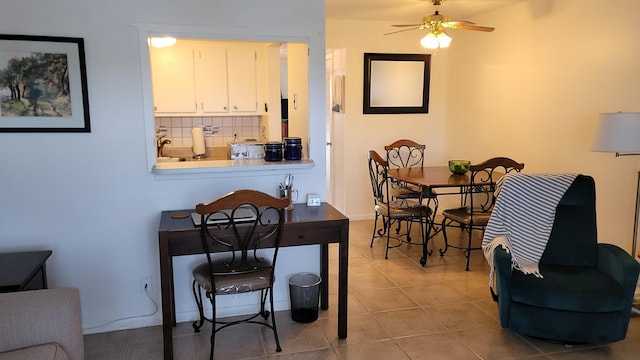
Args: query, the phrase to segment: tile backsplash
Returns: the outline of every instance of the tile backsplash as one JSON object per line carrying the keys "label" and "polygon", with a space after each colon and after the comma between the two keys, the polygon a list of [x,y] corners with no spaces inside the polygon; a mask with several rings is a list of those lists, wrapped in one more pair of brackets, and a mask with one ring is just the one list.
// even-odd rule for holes
{"label": "tile backsplash", "polygon": [[203,127],[205,130],[205,147],[226,147],[228,142],[240,141],[244,141],[248,139],[254,139],[262,142],[266,141],[264,135],[261,135],[261,116],[238,116],[236,117],[155,117],[155,130],[156,136],[164,135],[172,141],[167,147],[179,148],[192,146],[191,128],[196,127]]}

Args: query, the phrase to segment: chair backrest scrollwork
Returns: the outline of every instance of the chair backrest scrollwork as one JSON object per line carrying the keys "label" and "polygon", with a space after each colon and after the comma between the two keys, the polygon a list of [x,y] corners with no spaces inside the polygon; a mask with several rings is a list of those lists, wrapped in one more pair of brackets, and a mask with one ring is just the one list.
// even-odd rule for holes
{"label": "chair backrest scrollwork", "polygon": [[374,200],[374,205],[376,205],[380,202],[386,202],[389,198],[389,193],[387,184],[388,178],[387,172],[388,168],[388,162],[384,159],[374,150],[370,150],[368,157],[369,172],[373,194]]}
{"label": "chair backrest scrollwork", "polygon": [[[215,274],[251,272],[270,267],[272,273],[275,265],[285,220],[285,210],[289,203],[288,199],[279,199],[255,190],[239,190],[230,193],[210,203],[201,203],[196,205],[196,212],[201,218],[201,237],[203,249],[206,255],[212,277],[211,281],[215,288]],[[213,251],[227,254],[223,266],[213,261],[212,256]],[[258,251],[263,248],[274,248],[273,252],[266,261]]]}
{"label": "chair backrest scrollwork", "polygon": [[424,165],[424,152],[426,148],[425,144],[420,144],[408,139],[403,139],[395,141],[391,144],[384,147],[386,154],[386,158],[389,167],[396,168],[423,167]]}
{"label": "chair backrest scrollwork", "polygon": [[468,198],[469,206],[473,211],[480,212],[490,212],[495,202],[495,198],[494,194],[496,187],[495,174],[507,174],[513,172],[520,172],[524,167],[524,163],[519,163],[509,158],[503,157],[495,157],[477,164],[471,165],[469,169],[470,175],[470,187],[467,193],[469,194]]}

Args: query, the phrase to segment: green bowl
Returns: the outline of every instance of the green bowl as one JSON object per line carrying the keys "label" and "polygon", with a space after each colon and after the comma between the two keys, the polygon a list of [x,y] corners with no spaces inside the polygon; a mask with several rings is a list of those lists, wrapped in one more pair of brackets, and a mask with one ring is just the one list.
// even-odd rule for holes
{"label": "green bowl", "polygon": [[471,162],[468,160],[449,160],[448,165],[449,165],[449,169],[452,173],[457,174],[465,174],[469,169]]}

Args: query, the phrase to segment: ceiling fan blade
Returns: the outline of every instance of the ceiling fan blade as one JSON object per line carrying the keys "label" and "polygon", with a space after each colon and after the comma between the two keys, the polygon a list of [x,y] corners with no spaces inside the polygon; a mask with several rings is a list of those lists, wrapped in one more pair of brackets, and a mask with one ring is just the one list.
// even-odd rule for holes
{"label": "ceiling fan blade", "polygon": [[415,27],[391,32],[383,34],[383,35],[387,35],[394,34],[407,31],[415,30],[419,30],[420,28],[420,26],[415,26]]}
{"label": "ceiling fan blade", "polygon": [[[456,29],[471,30],[487,32],[491,32],[495,30],[495,28],[475,25],[459,24],[452,26],[449,28]],[[449,26],[445,26],[448,27],[450,27]]]}
{"label": "ceiling fan blade", "polygon": [[443,23],[444,24],[451,24],[456,25],[460,24],[475,25],[475,23],[470,21],[460,20],[453,20]]}
{"label": "ceiling fan blade", "polygon": [[396,24],[391,26],[396,27],[417,27],[423,24]]}

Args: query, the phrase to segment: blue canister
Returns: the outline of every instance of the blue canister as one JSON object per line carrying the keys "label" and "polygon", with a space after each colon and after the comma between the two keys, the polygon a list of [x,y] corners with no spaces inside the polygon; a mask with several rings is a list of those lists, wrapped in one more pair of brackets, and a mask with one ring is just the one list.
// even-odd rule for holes
{"label": "blue canister", "polygon": [[283,143],[281,142],[268,142],[264,144],[265,155],[264,160],[267,161],[281,161],[283,156]]}
{"label": "blue canister", "polygon": [[284,137],[284,156],[285,160],[300,160],[302,156],[302,149],[301,138],[297,137]]}

